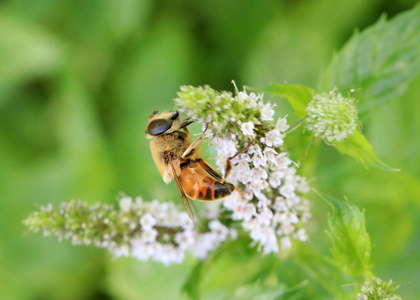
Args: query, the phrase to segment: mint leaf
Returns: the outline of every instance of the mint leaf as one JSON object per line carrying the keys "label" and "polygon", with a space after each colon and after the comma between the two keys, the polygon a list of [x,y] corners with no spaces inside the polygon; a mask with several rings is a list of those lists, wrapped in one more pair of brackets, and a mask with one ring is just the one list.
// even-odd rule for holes
{"label": "mint leaf", "polygon": [[420,5],[409,11],[401,14],[388,22],[383,16],[376,24],[360,33],[356,33],[335,56],[321,79],[318,86],[320,91],[327,91],[337,87],[344,94],[353,89],[357,90],[356,96],[360,101],[358,111],[362,114],[390,100],[396,99],[404,94],[410,82],[420,74]]}
{"label": "mint leaf", "polygon": [[353,157],[360,162],[366,166],[371,166],[383,169],[389,171],[398,171],[398,169],[391,168],[380,160],[376,155],[373,148],[362,133],[356,128],[352,135],[340,142],[332,142],[332,143],[340,153],[349,155]]}
{"label": "mint leaf", "polygon": [[360,211],[357,206],[347,201],[337,200],[327,196],[320,196],[332,206],[333,211],[328,218],[329,230],[328,234],[333,244],[332,254],[339,267],[348,274],[352,276],[360,276],[362,275],[370,277],[372,265],[372,250],[370,238],[365,226],[364,213]]}

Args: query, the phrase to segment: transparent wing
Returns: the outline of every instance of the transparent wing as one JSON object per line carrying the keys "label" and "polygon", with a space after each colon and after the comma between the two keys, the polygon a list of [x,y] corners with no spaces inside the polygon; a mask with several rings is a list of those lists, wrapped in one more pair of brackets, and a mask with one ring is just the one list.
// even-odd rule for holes
{"label": "transparent wing", "polygon": [[199,221],[197,214],[193,205],[187,197],[183,189],[182,184],[180,179],[177,175],[172,161],[170,161],[169,164],[172,174],[176,184],[177,188],[182,200],[185,207],[190,218],[196,227],[198,225]]}

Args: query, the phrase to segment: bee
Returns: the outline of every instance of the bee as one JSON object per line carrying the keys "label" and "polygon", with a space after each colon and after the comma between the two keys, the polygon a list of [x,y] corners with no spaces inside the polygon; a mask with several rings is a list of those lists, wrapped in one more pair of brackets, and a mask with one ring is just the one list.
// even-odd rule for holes
{"label": "bee", "polygon": [[223,177],[206,163],[201,157],[198,145],[203,138],[206,130],[195,141],[191,142],[191,136],[187,128],[193,121],[187,120],[180,121],[178,111],[167,111],[159,114],[156,110],[148,120],[146,131],[146,137],[151,139],[150,144],[151,152],[155,163],[165,183],[168,184],[174,179],[179,193],[188,214],[195,225],[198,223],[198,218],[193,206],[190,202],[188,198],[202,201],[212,201],[224,198],[230,195],[235,189],[234,185],[226,181],[232,167],[230,162],[238,153],[227,159],[225,169],[225,175]]}

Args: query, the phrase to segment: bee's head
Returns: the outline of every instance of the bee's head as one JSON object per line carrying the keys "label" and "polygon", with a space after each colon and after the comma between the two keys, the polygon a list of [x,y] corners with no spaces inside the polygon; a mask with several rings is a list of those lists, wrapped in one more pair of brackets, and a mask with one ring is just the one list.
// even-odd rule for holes
{"label": "bee's head", "polygon": [[149,138],[156,137],[163,134],[172,132],[180,129],[181,128],[185,127],[184,123],[180,125],[179,117],[179,113],[176,111],[167,111],[159,114],[156,110],[148,120],[148,123],[146,129],[146,133]]}

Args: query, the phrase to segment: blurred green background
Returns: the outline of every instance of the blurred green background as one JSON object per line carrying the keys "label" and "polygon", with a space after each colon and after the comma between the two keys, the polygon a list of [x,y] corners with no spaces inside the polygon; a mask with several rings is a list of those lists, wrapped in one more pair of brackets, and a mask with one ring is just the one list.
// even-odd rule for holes
{"label": "blurred green background", "polygon": [[[0,299],[179,299],[180,289],[195,261],[190,259],[183,265],[166,268],[156,263],[142,263],[132,259],[112,260],[105,250],[71,246],[69,242],[60,243],[54,238],[26,233],[21,221],[41,205],[79,199],[90,202],[113,203],[120,192],[149,199],[178,199],[173,185],[165,186],[151,159],[148,142],[144,137],[146,120],[152,111],[171,109],[179,86],[208,84],[214,88],[232,90],[231,80],[235,79],[238,85],[261,86],[271,82],[304,84],[315,88],[318,75],[325,69],[334,51],[339,50],[357,28],[361,30],[374,23],[384,13],[391,17],[414,6],[417,1],[359,0],[242,1],[96,0],[81,1],[47,0],[0,1]],[[395,173],[372,169],[366,170],[351,158],[340,155],[326,145],[319,152],[312,181],[322,192],[339,197],[345,195],[365,211],[375,255],[377,276],[407,283],[398,292],[407,299],[417,299],[420,274],[420,117],[420,77],[402,98],[382,105],[364,119],[364,132],[383,161],[403,171]],[[221,299],[220,291],[241,284],[228,271],[234,264],[227,255],[201,283],[209,298]],[[331,245],[325,233],[328,207],[316,197],[312,197],[314,218],[310,225],[311,245],[328,255]],[[322,289],[311,281],[304,293],[291,299],[310,299],[310,291]],[[289,261],[279,265],[279,280],[293,280],[286,277]],[[278,102],[278,112],[292,114],[288,104]],[[294,284],[308,276],[303,274]],[[232,282],[224,285],[224,277]]]}

